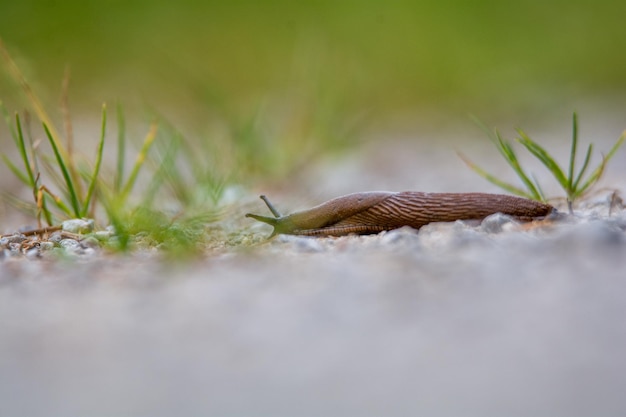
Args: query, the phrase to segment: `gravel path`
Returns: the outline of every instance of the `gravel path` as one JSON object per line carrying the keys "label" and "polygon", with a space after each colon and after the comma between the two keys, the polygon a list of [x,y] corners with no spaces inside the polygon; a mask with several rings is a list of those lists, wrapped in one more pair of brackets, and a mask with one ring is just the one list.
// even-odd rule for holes
{"label": "gravel path", "polygon": [[[460,222],[428,225],[418,231],[403,229],[374,236],[319,239],[283,236],[264,242],[269,227],[241,220],[255,246],[224,251],[187,265],[164,264],[148,253],[125,257],[93,256],[71,261],[34,260],[10,257],[0,261],[0,416],[382,416],[539,416],[626,416],[626,272],[626,210],[616,206],[609,217],[609,193],[600,193],[577,208],[576,216],[564,216],[550,223],[520,225],[496,214],[480,225]],[[429,191],[492,191],[466,171],[441,165],[434,152],[422,160],[439,179]],[[360,181],[350,175],[324,192],[334,196],[346,190],[376,189],[397,180],[400,168]],[[336,171],[363,173],[377,150],[367,149]],[[395,189],[426,189],[404,175]],[[620,184],[620,167],[608,179],[609,185]],[[408,160],[412,151],[403,143],[396,150]],[[322,169],[311,181],[320,181],[328,173]],[[257,209],[263,203],[250,200]]]}

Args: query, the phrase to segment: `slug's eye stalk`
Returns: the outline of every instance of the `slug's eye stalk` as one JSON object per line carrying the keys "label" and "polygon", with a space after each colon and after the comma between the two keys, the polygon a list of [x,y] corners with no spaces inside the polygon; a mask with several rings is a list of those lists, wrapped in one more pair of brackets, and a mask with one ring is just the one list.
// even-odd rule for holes
{"label": "slug's eye stalk", "polygon": [[274,227],[274,230],[270,237],[272,237],[277,234],[276,228],[279,224],[280,219],[282,216],[265,195],[261,195],[260,197],[265,203],[269,209],[275,217],[270,217],[258,215],[250,213],[246,213],[245,217],[254,219],[258,221],[263,222],[270,225]]}
{"label": "slug's eye stalk", "polygon": [[276,226],[278,222],[278,220],[279,219],[270,217],[258,215],[250,213],[246,213],[245,217],[254,219],[268,224],[274,226]]}
{"label": "slug's eye stalk", "polygon": [[283,216],[280,213],[273,205],[265,195],[261,195],[260,197],[265,203],[267,205],[269,209],[276,218],[279,218]]}

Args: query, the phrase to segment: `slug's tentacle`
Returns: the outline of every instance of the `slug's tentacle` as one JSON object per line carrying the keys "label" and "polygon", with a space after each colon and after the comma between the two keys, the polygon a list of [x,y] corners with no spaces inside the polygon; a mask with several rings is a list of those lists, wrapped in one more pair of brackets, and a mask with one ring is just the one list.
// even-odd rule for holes
{"label": "slug's tentacle", "polygon": [[552,206],[539,202],[522,198],[496,194],[472,193],[371,192],[352,194],[334,199],[308,210],[294,213],[290,215],[271,218],[250,214],[246,215],[274,226],[274,235],[278,233],[316,236],[340,236],[350,234],[371,234],[407,226],[417,229],[428,223],[461,220],[481,219],[498,212],[512,216],[524,221],[546,216],[554,210]]}
{"label": "slug's tentacle", "polygon": [[261,195],[260,197],[265,203],[269,209],[276,218],[279,218],[283,216],[280,213],[273,205],[265,195]]}
{"label": "slug's tentacle", "polygon": [[266,223],[274,227],[274,231],[270,237],[276,235],[276,229],[282,216],[281,215],[265,195],[261,195],[260,197],[265,203],[269,209],[275,217],[274,218],[265,216],[258,215],[250,213],[246,213],[245,217],[254,219],[261,222]]}

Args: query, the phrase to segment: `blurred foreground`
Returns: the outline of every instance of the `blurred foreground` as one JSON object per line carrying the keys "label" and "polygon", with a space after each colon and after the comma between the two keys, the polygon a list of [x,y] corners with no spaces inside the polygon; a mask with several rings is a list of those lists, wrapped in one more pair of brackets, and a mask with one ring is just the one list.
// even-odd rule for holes
{"label": "blurred foreground", "polygon": [[585,220],[523,231],[505,226],[501,232],[456,224],[426,226],[418,233],[403,229],[379,236],[330,239],[279,238],[246,253],[232,254],[181,267],[165,266],[151,258],[101,259],[67,265],[57,263],[8,261],[0,263],[0,414],[15,416],[111,416],[186,416],[209,415],[232,416],[394,416],[417,415],[440,416],[620,416],[626,414],[625,386],[626,308],[626,247],[624,210],[606,219],[606,206],[602,202],[585,212]]}
{"label": "blurred foreground", "polygon": [[[0,262],[0,414],[15,416],[83,415],[182,416],[212,415],[231,416],[408,415],[451,416],[620,416],[626,414],[625,386],[626,310],[626,212],[618,204],[609,216],[610,191],[602,191],[577,205],[575,215],[555,224],[523,227],[495,218],[483,226],[455,223],[427,225],[418,232],[406,229],[375,236],[322,239],[280,237],[265,243],[270,227],[243,218],[243,212],[263,207],[255,195],[248,195],[227,218],[225,227],[253,244],[222,248],[197,261],[168,263],[142,250],[129,257],[100,255],[67,261],[8,258]],[[329,197],[349,191],[392,187],[440,191],[491,190],[480,177],[449,169],[449,146],[425,153],[420,147],[373,148],[309,176],[312,183],[333,184],[324,191]],[[304,200],[311,192],[272,195],[274,201],[285,212],[309,206]],[[623,163],[616,162],[603,184],[623,190]],[[388,159],[404,162],[366,169]],[[470,155],[490,155],[485,149],[475,149]],[[427,175],[414,175],[416,165]],[[321,194],[311,204],[325,200]]]}

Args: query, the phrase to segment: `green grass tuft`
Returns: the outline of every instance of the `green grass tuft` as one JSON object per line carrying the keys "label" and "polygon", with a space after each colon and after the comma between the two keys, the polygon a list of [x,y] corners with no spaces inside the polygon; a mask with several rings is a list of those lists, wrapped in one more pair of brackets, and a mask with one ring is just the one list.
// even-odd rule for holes
{"label": "green grass tuft", "polygon": [[[583,181],[584,176],[589,165],[594,145],[589,144],[581,169],[576,173],[575,166],[578,142],[578,115],[573,113],[573,128],[572,141],[567,175],[551,154],[529,136],[521,129],[517,130],[519,137],[515,140],[519,143],[545,166],[565,192],[568,204],[569,212],[573,211],[572,205],[574,201],[585,195],[600,179],[608,163],[626,139],[626,131],[621,135],[608,153],[602,157],[602,161],[591,174]],[[491,131],[478,122],[488,133],[490,138],[505,160],[509,164],[525,186],[525,190],[516,187],[490,174],[472,162],[462,154],[458,154],[470,168],[484,178],[507,191],[520,196],[545,202],[546,198],[538,182],[530,177],[521,165],[511,143],[502,138],[497,130]]]}

